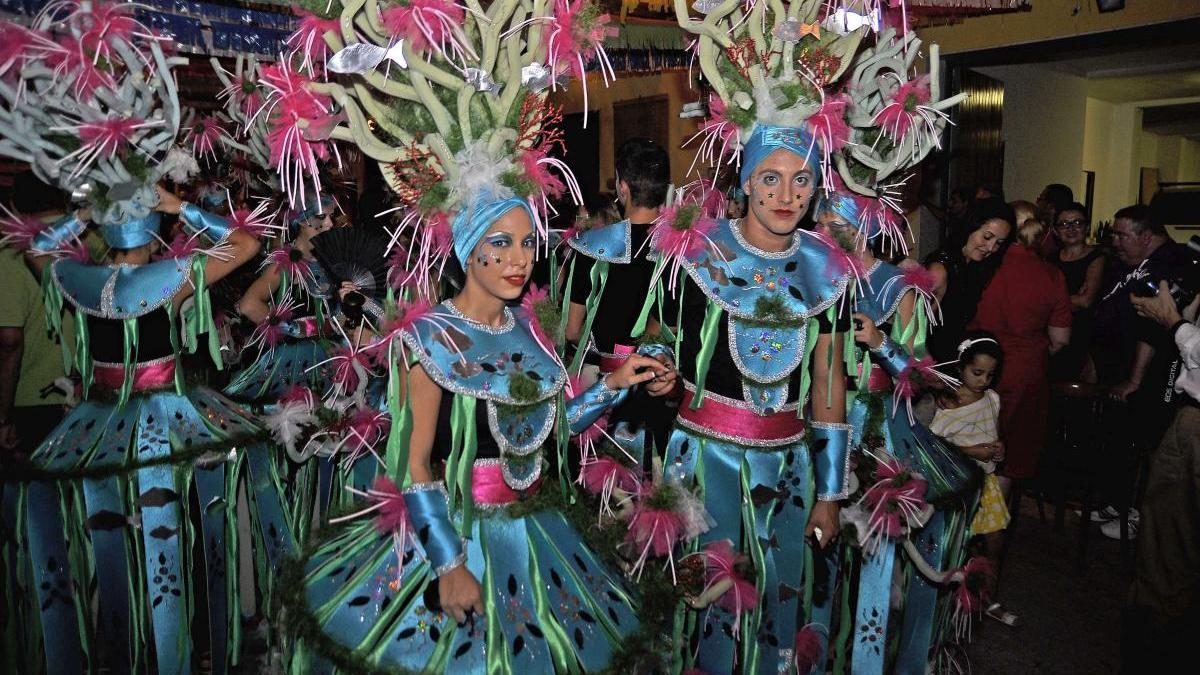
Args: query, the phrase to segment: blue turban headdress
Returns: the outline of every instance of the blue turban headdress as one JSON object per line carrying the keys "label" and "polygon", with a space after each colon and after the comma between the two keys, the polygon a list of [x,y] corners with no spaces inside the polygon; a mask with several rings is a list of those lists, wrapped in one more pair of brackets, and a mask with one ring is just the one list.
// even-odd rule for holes
{"label": "blue turban headdress", "polygon": [[147,215],[137,218],[130,218],[119,223],[101,225],[101,233],[109,247],[121,249],[132,249],[148,244],[156,238],[160,227],[161,214],[156,211],[150,211]]}
{"label": "blue turban headdress", "polygon": [[527,201],[516,197],[498,198],[483,196],[472,200],[458,212],[452,224],[452,228],[455,256],[465,271],[469,258],[477,243],[486,233],[488,228],[513,208],[524,208],[532,223],[535,219]]}
{"label": "blue turban headdress", "polygon": [[[740,183],[745,184],[757,166],[775,150],[785,149],[803,158],[808,162],[819,164],[822,156],[820,147],[816,139],[806,127],[784,127],[756,124],[743,146],[740,176]],[[822,172],[817,168],[813,170],[815,186],[819,187]]]}

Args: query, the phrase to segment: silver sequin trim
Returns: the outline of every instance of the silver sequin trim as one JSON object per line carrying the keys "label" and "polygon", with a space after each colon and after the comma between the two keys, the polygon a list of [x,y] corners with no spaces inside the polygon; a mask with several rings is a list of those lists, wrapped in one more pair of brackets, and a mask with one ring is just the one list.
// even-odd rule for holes
{"label": "silver sequin trim", "polygon": [[[609,405],[621,394],[621,390],[615,390],[609,387],[607,383],[608,373],[602,373],[596,382],[604,384],[603,390],[599,397],[594,403]],[[570,412],[567,417],[567,423],[572,424],[579,421],[589,406],[580,405],[575,407],[573,412]],[[567,410],[571,410],[570,405]]]}
{"label": "silver sequin trim", "polygon": [[489,430],[497,441],[502,452],[521,456],[525,456],[539,449],[552,430],[557,416],[557,405],[553,398],[543,401],[543,403],[549,405],[550,411],[545,420],[542,428],[538,429],[527,443],[520,445],[513,444],[501,431],[498,409],[496,403],[490,400],[486,401]]}
{"label": "silver sequin trim", "polygon": [[427,482],[419,482],[413,483],[402,490],[402,494],[412,494],[429,491],[439,491],[443,496],[447,495],[444,481],[429,481]]}
{"label": "silver sequin trim", "polygon": [[575,240],[571,239],[566,242],[568,246],[581,254],[599,261],[607,262],[617,264],[630,264],[632,257],[631,222],[627,219],[608,226],[611,227],[619,225],[624,226],[625,254],[619,257],[613,257],[586,251],[575,244]]}
{"label": "silver sequin trim", "polygon": [[783,251],[777,252],[770,252],[759,249],[750,244],[745,238],[740,226],[742,219],[729,221],[729,226],[734,239],[748,252],[756,256],[764,259],[777,260],[788,258],[795,254],[800,247],[801,241],[801,236],[798,232],[793,234],[793,240],[790,246]]}
{"label": "silver sequin trim", "polygon": [[[735,322],[736,318],[732,313],[728,313],[727,322],[727,327],[729,346],[729,351],[737,368],[744,377],[758,384],[773,384],[783,380],[788,379],[797,366],[803,361],[807,347],[807,327],[802,323],[795,330],[798,335],[799,348],[795,357],[788,364],[782,377],[778,377],[774,379],[766,379],[753,372],[744,361],[740,351],[737,347],[736,337],[738,333]],[[771,327],[763,327],[765,331]]]}
{"label": "silver sequin trim", "polygon": [[[817,494],[818,501],[836,501],[848,498],[850,491],[849,486],[851,470],[851,455],[848,441],[844,453],[843,480],[842,488],[838,493],[828,494]],[[835,430],[847,430],[848,437],[853,436],[854,428],[852,424],[844,423],[811,421],[810,425],[815,428]]]}
{"label": "silver sequin trim", "polygon": [[501,466],[502,476],[506,484],[512,489],[516,491],[524,491],[534,484],[541,476],[544,463],[543,458],[539,457],[536,460],[535,470],[528,477],[521,479],[516,478],[511,472],[507,462],[501,462]]}
{"label": "silver sequin trim", "polygon": [[[111,310],[114,300],[117,269],[125,267],[139,267],[135,265],[121,263],[106,266],[114,270],[101,293],[101,309],[96,309],[85,306],[75,300],[74,295],[63,286],[56,267],[62,260],[53,262],[54,269],[51,278],[60,294],[69,301],[74,308],[88,315],[100,318],[118,320],[129,318],[138,318],[164,306],[173,299],[176,293],[187,284],[191,283],[191,258],[187,258],[185,263],[181,267],[184,273],[179,283],[155,304],[148,304],[144,307],[139,304],[136,311],[128,311],[121,314]],[[181,261],[175,261],[178,266]]]}
{"label": "silver sequin trim", "polygon": [[[457,556],[451,561],[441,566],[438,566],[434,571],[436,576],[440,577],[465,564],[467,559],[467,555],[465,551]],[[462,542],[463,547],[465,550],[466,545],[465,538]]]}
{"label": "silver sequin trim", "polygon": [[[406,331],[401,331],[401,335],[404,342],[417,357],[424,371],[438,386],[451,392],[485,400],[515,405],[529,405],[531,401],[519,401],[513,397],[482,389],[465,387],[446,375],[443,370],[443,366],[439,364],[427,354],[415,336]],[[566,382],[565,375],[562,371],[558,371],[549,389],[542,392],[543,398],[533,402],[543,401],[555,395],[562,389]]]}
{"label": "silver sequin trim", "polygon": [[515,319],[513,314],[508,307],[504,307],[504,323],[499,327],[493,327],[466,316],[453,304],[451,300],[447,299],[441,303],[441,306],[454,316],[468,323],[472,328],[488,334],[497,335],[501,335],[511,331],[515,324]]}
{"label": "silver sequin trim", "polygon": [[[140,361],[133,364],[136,367],[146,367],[164,364],[169,361],[174,361],[176,357],[175,353],[148,361]],[[94,361],[92,365],[100,367],[119,368],[124,368],[126,364],[119,362],[114,362]]]}

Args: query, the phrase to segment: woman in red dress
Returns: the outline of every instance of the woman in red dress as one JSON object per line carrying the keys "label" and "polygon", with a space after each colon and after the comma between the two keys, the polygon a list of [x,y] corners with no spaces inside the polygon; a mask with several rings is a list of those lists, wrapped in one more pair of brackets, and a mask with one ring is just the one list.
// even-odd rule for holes
{"label": "woman in red dress", "polygon": [[1004,351],[1005,359],[997,390],[1001,398],[1000,433],[1005,445],[1006,460],[1001,472],[1001,487],[1007,493],[1010,481],[1019,481],[1035,475],[1046,432],[1049,391],[1047,372],[1049,356],[1069,343],[1072,318],[1069,297],[1062,272],[1039,257],[1037,247],[1046,227],[1039,221],[1030,218],[1018,227],[1015,245],[1009,248],[998,270],[983,294],[972,327],[995,335]]}

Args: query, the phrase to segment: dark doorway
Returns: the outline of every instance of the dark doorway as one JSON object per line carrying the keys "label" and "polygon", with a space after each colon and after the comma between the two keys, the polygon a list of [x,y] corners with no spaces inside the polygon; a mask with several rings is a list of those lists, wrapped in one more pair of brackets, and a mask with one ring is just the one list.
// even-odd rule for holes
{"label": "dark doorway", "polygon": [[[600,191],[599,164],[599,112],[590,110],[588,128],[583,127],[583,113],[564,115],[562,126],[568,151],[564,157],[560,152],[553,153],[564,161],[572,170],[584,195],[595,194]],[[570,203],[569,197],[565,202]]]}

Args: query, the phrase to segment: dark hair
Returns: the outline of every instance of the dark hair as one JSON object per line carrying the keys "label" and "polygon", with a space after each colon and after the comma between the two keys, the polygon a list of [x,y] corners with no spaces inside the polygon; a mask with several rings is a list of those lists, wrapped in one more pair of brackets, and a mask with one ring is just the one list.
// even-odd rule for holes
{"label": "dark hair", "polygon": [[617,151],[615,166],[618,180],[629,185],[631,205],[646,208],[656,208],[665,203],[670,179],[669,155],[657,142],[643,138],[633,138],[624,142]]}
{"label": "dark hair", "polygon": [[[1046,201],[1053,205],[1056,213],[1067,210],[1068,206],[1073,206],[1074,198],[1072,189],[1065,184],[1048,184],[1044,189],[1042,193]],[[1080,209],[1082,211],[1086,214],[1086,210]]]}
{"label": "dark hair", "polygon": [[971,344],[958,355],[957,366],[958,374],[961,380],[962,369],[980,355],[990,356],[996,360],[996,368],[997,374],[1004,363],[1004,352],[993,334],[985,331],[968,331],[963,334],[963,342],[970,340]]}
{"label": "dark hair", "polygon": [[1129,220],[1138,234],[1148,231],[1155,236],[1167,237],[1168,233],[1149,206],[1139,204],[1125,207],[1117,211],[1113,218],[1114,222],[1121,219]]}
{"label": "dark hair", "polygon": [[974,193],[969,188],[963,187],[958,187],[951,190],[950,195],[956,197],[960,200],[968,204],[972,202],[974,198]]}
{"label": "dark hair", "polygon": [[24,214],[33,214],[51,211],[58,212],[65,212],[69,203],[65,192],[40,180],[31,170],[14,175],[12,193],[13,207],[16,212]]}
{"label": "dark hair", "polygon": [[[1085,222],[1090,222],[1090,215],[1086,207],[1082,204],[1078,202],[1071,202],[1060,208],[1056,211],[1059,214],[1069,211],[1076,211],[1083,214]],[[1048,226],[1058,224],[1056,223],[1047,223]]]}

